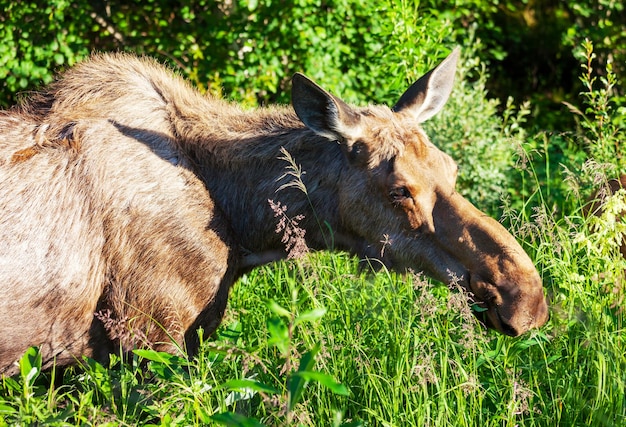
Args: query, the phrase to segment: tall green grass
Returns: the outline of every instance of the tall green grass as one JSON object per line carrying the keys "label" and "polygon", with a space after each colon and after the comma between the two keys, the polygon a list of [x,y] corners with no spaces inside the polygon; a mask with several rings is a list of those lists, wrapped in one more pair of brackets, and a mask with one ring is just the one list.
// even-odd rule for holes
{"label": "tall green grass", "polygon": [[[228,316],[217,340],[205,340],[200,356],[192,359],[147,351],[137,351],[133,360],[123,364],[116,360],[107,368],[87,359],[84,367],[67,370],[61,381],[52,381],[53,373],[39,373],[36,362],[23,361],[23,375],[3,380],[0,412],[6,424],[91,425],[372,425],[502,426],[619,425],[626,422],[625,382],[626,370],[623,314],[611,306],[598,278],[578,276],[551,286],[553,312],[551,321],[543,328],[514,340],[483,329],[473,317],[463,293],[428,281],[417,275],[401,276],[385,271],[375,274],[360,271],[357,261],[343,254],[314,254],[305,258],[260,268],[242,279],[233,290]],[[299,398],[294,399],[294,379],[303,380]],[[296,375],[308,355],[307,376]],[[149,361],[142,369],[140,361]]]}

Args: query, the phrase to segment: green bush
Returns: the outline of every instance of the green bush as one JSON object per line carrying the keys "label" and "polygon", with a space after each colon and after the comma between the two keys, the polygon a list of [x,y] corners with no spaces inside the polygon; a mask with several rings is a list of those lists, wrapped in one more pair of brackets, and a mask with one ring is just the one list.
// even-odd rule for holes
{"label": "green bush", "polygon": [[[530,99],[532,103],[533,124],[537,129],[562,130],[572,125],[572,116],[562,107],[561,102],[574,98],[584,89],[578,78],[577,60],[574,53],[587,38],[594,44],[598,56],[593,72],[600,76],[611,61],[615,70],[620,75],[626,74],[626,10],[622,1],[610,0],[577,0],[565,2],[514,0],[458,0],[443,2],[436,0],[422,1],[422,7],[432,9],[435,14],[456,22],[453,38],[458,41],[467,39],[467,31],[474,25],[477,29],[477,36],[483,40],[485,45],[480,54],[481,59],[487,64],[492,76],[487,85],[491,94],[504,102],[512,96],[518,104]],[[618,88],[617,98],[623,106],[626,88]]]}
{"label": "green bush", "polygon": [[[297,71],[302,71],[348,99],[370,99],[382,102],[388,94],[386,82],[395,80],[419,64],[432,65],[442,56],[441,41],[449,26],[433,20],[428,25],[414,26],[416,9],[408,7],[398,0],[365,3],[354,0],[291,0],[277,4],[271,1],[241,0],[230,2],[200,1],[195,2],[155,0],[140,3],[115,1],[98,2],[54,0],[42,8],[35,2],[8,3],[0,30],[0,73],[7,78],[0,83],[1,99],[6,106],[15,102],[15,93],[32,89],[51,80],[54,71],[71,65],[94,50],[124,50],[158,57],[178,68],[199,87],[251,105],[289,101],[290,77]],[[407,56],[389,56],[398,44],[412,43]]]}
{"label": "green bush", "polygon": [[[626,62],[626,12],[621,1],[578,0],[574,2],[530,2],[523,0],[456,0],[452,2],[392,0],[358,2],[354,0],[293,0],[277,3],[270,0],[239,0],[223,2],[213,0],[125,2],[117,0],[96,3],[83,0],[51,0],[45,3],[4,1],[0,24],[0,105],[8,106],[15,102],[17,92],[25,92],[50,81],[55,70],[71,65],[95,50],[125,50],[156,56],[180,69],[200,87],[253,105],[288,100],[289,79],[294,71],[305,71],[315,78],[325,80],[328,87],[351,100],[372,99],[378,102],[388,101],[388,93],[381,83],[390,82],[393,88],[405,76],[422,71],[416,63],[432,66],[445,52],[440,41],[465,45],[472,27],[484,44],[477,54],[493,75],[485,84],[492,95],[501,100],[503,109],[509,96],[519,103],[532,100],[533,124],[546,129],[558,129],[571,124],[571,117],[560,103],[581,91],[573,51],[587,38],[595,44],[598,57],[596,72],[602,71],[610,61],[619,75],[623,75]],[[620,105],[624,104],[624,91],[618,92]]]}
{"label": "green bush", "polygon": [[[40,2],[11,2],[3,5],[3,14],[0,20],[0,95],[0,105],[8,106],[16,102],[17,94],[52,81],[55,70],[63,66],[71,66],[89,53],[88,31],[86,26],[90,19],[87,10],[83,8],[73,9],[71,1],[61,0],[53,0],[42,6]],[[69,14],[73,19],[66,19]]]}

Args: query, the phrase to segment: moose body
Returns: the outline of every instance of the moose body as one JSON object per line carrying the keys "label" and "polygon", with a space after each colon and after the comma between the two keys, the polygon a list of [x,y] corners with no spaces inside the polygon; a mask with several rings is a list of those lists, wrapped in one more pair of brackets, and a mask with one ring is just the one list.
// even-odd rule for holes
{"label": "moose body", "polygon": [[[278,199],[292,214],[302,214],[307,246],[321,250],[329,247],[328,230],[332,230],[332,246],[364,257],[377,258],[392,269],[421,269],[441,281],[459,280],[487,310],[486,323],[504,333],[515,336],[546,322],[547,308],[538,271],[513,237],[496,221],[484,215],[454,191],[456,164],[429,141],[419,125],[441,109],[450,94],[458,51],[408,89],[393,109],[383,106],[352,107],[301,75],[293,76],[292,106],[246,110],[226,101],[203,96],[177,76],[153,60],[120,54],[99,54],[65,73],[55,84],[0,115],[0,373],[17,373],[15,362],[31,344],[39,346],[45,366],[73,364],[82,354],[102,360],[119,347],[147,346],[172,352],[178,344],[193,352],[197,344],[196,329],[214,332],[223,316],[230,286],[246,268],[287,256],[268,199]],[[307,196],[292,187],[277,191],[285,182],[285,162],[279,159],[283,148],[303,167]]]}

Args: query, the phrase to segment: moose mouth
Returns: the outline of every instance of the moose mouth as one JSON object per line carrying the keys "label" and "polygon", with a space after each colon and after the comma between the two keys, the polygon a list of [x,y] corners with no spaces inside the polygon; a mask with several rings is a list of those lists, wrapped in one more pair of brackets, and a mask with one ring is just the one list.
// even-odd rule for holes
{"label": "moose mouth", "polygon": [[507,336],[515,337],[520,335],[520,331],[506,322],[500,312],[499,305],[492,303],[496,300],[495,296],[490,296],[492,292],[481,291],[481,288],[488,288],[497,289],[497,286],[492,283],[483,281],[478,275],[472,275],[467,271],[466,289],[475,299],[472,306],[474,315],[482,324],[488,328],[496,330]]}
{"label": "moose mouth", "polygon": [[[499,312],[497,307],[487,308],[489,307],[484,307],[484,303],[477,304],[478,307],[484,308],[484,310],[473,310],[474,314],[481,324],[482,324],[488,328],[496,330],[500,332],[505,335],[513,337],[520,335],[516,330],[505,322],[502,318]],[[496,319],[495,322],[491,319]]]}

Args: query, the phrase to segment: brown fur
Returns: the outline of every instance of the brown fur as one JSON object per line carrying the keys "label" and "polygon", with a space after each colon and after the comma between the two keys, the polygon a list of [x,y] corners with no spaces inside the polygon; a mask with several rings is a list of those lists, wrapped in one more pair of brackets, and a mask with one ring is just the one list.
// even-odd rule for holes
{"label": "brown fur", "polygon": [[[330,240],[315,218],[330,224],[334,248],[349,250],[363,257],[375,257],[394,269],[421,268],[437,278],[448,282],[453,274],[489,308],[489,322],[502,332],[515,335],[546,322],[547,312],[539,276],[523,250],[497,222],[483,215],[454,191],[456,168],[453,161],[430,143],[418,124],[434,113],[421,107],[442,103],[428,94],[449,91],[456,56],[441,65],[408,91],[394,111],[382,106],[350,107],[303,77],[294,77],[294,110],[284,106],[247,111],[226,101],[205,97],[155,61],[122,54],[97,55],[67,72],[59,81],[12,110],[0,112],[0,347],[0,373],[16,373],[14,363],[30,345],[40,345],[45,366],[70,364],[82,354],[102,359],[117,347],[149,346],[161,350],[173,350],[176,342],[194,352],[198,326],[210,333],[216,329],[225,310],[229,288],[242,269],[286,255],[267,199],[278,199],[289,208],[289,215],[303,214],[308,246],[325,250]],[[276,190],[285,183],[285,162],[279,159],[283,146],[303,168],[308,198],[295,189]],[[392,191],[401,187],[408,189],[407,198]]]}

